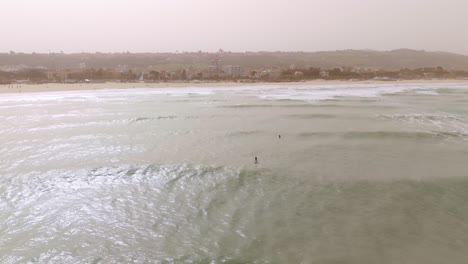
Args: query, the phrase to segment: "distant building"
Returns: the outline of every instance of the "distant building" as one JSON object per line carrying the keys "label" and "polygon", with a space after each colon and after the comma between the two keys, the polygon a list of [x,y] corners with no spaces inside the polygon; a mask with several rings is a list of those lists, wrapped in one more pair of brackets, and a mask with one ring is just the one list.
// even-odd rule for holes
{"label": "distant building", "polygon": [[208,66],[210,67],[206,70],[202,72],[202,78],[206,79],[217,78],[222,78],[226,76],[225,72],[217,67],[213,66]]}
{"label": "distant building", "polygon": [[244,75],[244,68],[240,66],[236,65],[225,65],[227,66],[223,66],[222,69],[225,74],[225,75],[233,77],[240,77]]}
{"label": "distant building", "polygon": [[282,70],[278,68],[276,69],[272,69],[264,70],[262,73],[262,75],[267,76],[272,79],[276,79],[280,77],[282,73]]}
{"label": "distant building", "polygon": [[[282,71],[281,69],[262,69],[256,73],[256,76],[262,80],[267,81],[272,81],[276,80],[281,77]],[[255,77],[254,75],[253,77]]]}
{"label": "distant building", "polygon": [[353,67],[345,66],[341,66],[343,67],[339,67],[340,71],[343,72],[353,72]]}
{"label": "distant building", "polygon": [[126,65],[118,65],[116,71],[122,73],[127,72],[129,71],[129,67]]}
{"label": "distant building", "polygon": [[219,70],[221,69],[221,66],[219,57],[214,58],[211,62],[211,65],[208,67],[212,68],[215,68]]}
{"label": "distant building", "polygon": [[301,71],[296,71],[294,74],[295,77],[298,78],[303,78],[304,77],[304,73]]}
{"label": "distant building", "polygon": [[424,78],[428,79],[432,79],[436,77],[434,73],[426,72],[423,73],[424,77]]}
{"label": "distant building", "polygon": [[163,80],[165,80],[170,79],[171,75],[170,72],[163,70],[160,73],[159,78]]}
{"label": "distant building", "polygon": [[141,83],[145,81],[144,77],[144,73],[142,72],[139,79],[137,80]]}
{"label": "distant building", "polygon": [[396,79],[387,77],[375,77],[371,80],[378,81],[397,81]]}
{"label": "distant building", "polygon": [[323,78],[328,78],[329,76],[329,72],[324,70],[321,70],[320,72],[320,76]]}
{"label": "distant building", "polygon": [[374,71],[368,68],[360,67],[352,67],[351,73],[352,72],[361,74],[364,73],[370,73]]}

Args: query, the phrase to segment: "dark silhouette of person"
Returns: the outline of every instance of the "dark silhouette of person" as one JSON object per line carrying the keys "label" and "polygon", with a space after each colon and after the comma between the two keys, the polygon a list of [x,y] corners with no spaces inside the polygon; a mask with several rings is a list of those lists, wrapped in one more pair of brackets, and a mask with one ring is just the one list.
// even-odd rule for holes
{"label": "dark silhouette of person", "polygon": [[258,159],[256,155],[255,158],[255,164],[258,164]]}
{"label": "dark silhouette of person", "polygon": [[278,135],[278,138],[281,139],[281,135]]}

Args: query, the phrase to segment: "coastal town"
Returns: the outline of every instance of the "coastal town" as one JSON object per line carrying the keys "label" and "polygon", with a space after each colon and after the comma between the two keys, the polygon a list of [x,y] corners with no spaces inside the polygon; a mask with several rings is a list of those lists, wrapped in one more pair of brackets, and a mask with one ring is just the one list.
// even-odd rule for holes
{"label": "coastal town", "polygon": [[309,61],[301,59],[301,54],[295,54],[271,59],[271,54],[264,55],[260,53],[243,55],[228,53],[221,51],[214,53],[152,54],[132,54],[128,53],[116,54],[44,54],[26,54],[11,52],[7,54],[0,54],[0,84],[30,84],[53,83],[96,83],[111,82],[134,83],[187,82],[292,82],[316,80],[362,81],[366,80],[383,81],[413,80],[455,79],[464,80],[468,79],[468,71],[462,66],[460,70],[453,66],[430,65],[437,62],[421,62],[418,67],[388,66],[384,64],[365,66],[349,60],[338,61],[333,64],[325,65],[311,59]]}

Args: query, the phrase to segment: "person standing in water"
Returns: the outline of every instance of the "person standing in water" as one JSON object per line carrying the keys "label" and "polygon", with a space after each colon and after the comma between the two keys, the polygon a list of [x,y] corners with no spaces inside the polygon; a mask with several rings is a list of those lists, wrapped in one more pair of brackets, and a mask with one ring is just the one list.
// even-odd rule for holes
{"label": "person standing in water", "polygon": [[258,159],[256,155],[255,158],[255,164],[258,164]]}
{"label": "person standing in water", "polygon": [[281,135],[278,135],[278,138],[281,139]]}

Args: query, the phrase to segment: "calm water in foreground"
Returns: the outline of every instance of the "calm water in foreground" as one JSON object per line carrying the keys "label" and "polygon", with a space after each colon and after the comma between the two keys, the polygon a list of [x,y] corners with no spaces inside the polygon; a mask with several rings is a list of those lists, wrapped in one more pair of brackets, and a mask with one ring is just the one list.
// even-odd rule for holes
{"label": "calm water in foreground", "polygon": [[[390,84],[365,84],[212,88],[138,89],[0,95],[0,263],[333,263],[468,263],[468,84]],[[255,155],[260,164],[253,164]]]}

